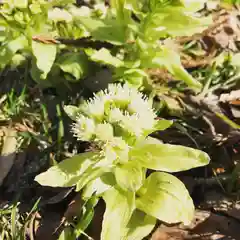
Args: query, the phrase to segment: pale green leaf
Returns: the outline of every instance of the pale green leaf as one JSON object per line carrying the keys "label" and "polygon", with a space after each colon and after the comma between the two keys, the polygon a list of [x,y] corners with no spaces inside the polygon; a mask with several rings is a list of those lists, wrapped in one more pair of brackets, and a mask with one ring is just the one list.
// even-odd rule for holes
{"label": "pale green leaf", "polygon": [[27,8],[28,4],[28,0],[13,0],[13,5],[15,8],[19,8],[22,9]]}
{"label": "pale green leaf", "polygon": [[167,69],[175,78],[177,80],[181,80],[185,82],[188,86],[197,91],[200,91],[202,86],[200,82],[199,82],[190,75],[184,68],[181,63],[180,57],[178,53],[171,49],[170,46],[161,46],[151,43],[145,41],[139,38],[140,39],[137,39],[136,43],[139,48],[139,57],[141,61],[141,65],[145,68],[156,68],[163,67]]}
{"label": "pale green leaf", "polygon": [[137,164],[135,163],[137,162],[131,163],[133,162],[129,162],[125,164],[120,164],[116,166],[115,171],[115,175],[116,181],[120,188],[121,188],[126,191],[135,192],[141,187],[145,178],[145,172],[142,167]]}
{"label": "pale green leaf", "polygon": [[54,8],[49,10],[48,13],[48,19],[55,22],[65,22],[69,23],[72,22],[73,18],[71,14],[66,10],[61,8],[56,7]]}
{"label": "pale green leaf", "polygon": [[124,234],[123,230],[127,225],[135,208],[135,194],[132,192],[125,192],[119,189],[113,188],[108,191],[104,194],[103,198],[106,204],[106,208],[103,219],[101,236],[101,240],[118,240],[122,239],[122,235]]}
{"label": "pale green leaf", "polygon": [[31,66],[30,73],[33,80],[43,87],[48,88],[48,87],[52,87],[53,85],[53,84],[49,79],[48,77],[47,81],[45,78],[43,82],[43,78],[42,71],[37,67],[36,62],[36,61],[32,59],[31,64]]}
{"label": "pale green leaf", "polygon": [[93,61],[108,65],[118,68],[117,67],[123,66],[123,61],[122,61],[116,57],[113,56],[108,49],[102,48],[99,50],[94,52],[90,57]]}
{"label": "pale green leaf", "polygon": [[152,12],[149,13],[145,19],[142,25],[143,27],[142,32],[143,30],[144,37],[150,40],[156,40],[162,37],[165,37],[169,35],[173,37],[182,36],[190,36],[196,33],[201,32],[207,28],[212,22],[212,19],[209,17],[204,17],[198,18],[192,13],[188,11],[190,10],[183,7],[175,6],[169,6],[167,7],[155,7]]}
{"label": "pale green leaf", "polygon": [[13,165],[16,158],[17,144],[18,146],[17,134],[14,129],[8,128],[1,128],[1,134],[5,137],[1,137],[0,165],[0,186],[2,185],[3,181],[11,169]]}
{"label": "pale green leaf", "polygon": [[42,12],[41,5],[38,3],[33,3],[32,4],[31,3],[29,7],[30,11],[34,14],[40,14]]}
{"label": "pale green leaf", "polygon": [[231,56],[231,64],[234,66],[239,70],[240,70],[240,53],[237,53]]}
{"label": "pale green leaf", "polygon": [[167,173],[161,172],[155,172],[150,175],[146,180],[144,184],[140,189],[137,194],[139,196],[136,200],[136,207],[145,213],[157,218],[162,221],[169,223],[173,223],[182,222],[185,224],[189,224],[194,216],[194,205],[192,200],[187,190],[182,182],[172,175]]}
{"label": "pale green leaf", "polygon": [[159,140],[159,139],[148,136],[144,141],[143,143],[142,140],[139,140],[139,143],[136,143],[136,147],[138,144],[155,144],[153,145],[158,144],[163,144],[163,141]]}
{"label": "pale green leaf", "polygon": [[114,10],[115,12],[117,21],[123,25],[127,26],[131,21],[131,13],[126,6],[127,5],[127,1],[125,0],[111,0],[110,6],[111,4],[111,10]]}
{"label": "pale green leaf", "polygon": [[66,105],[65,107],[64,105],[64,110],[69,117],[74,121],[76,121],[76,118],[80,112],[80,109],[78,107],[71,105]]}
{"label": "pale green leaf", "polygon": [[147,168],[157,170],[169,172],[175,172],[188,170],[192,168],[203,166],[207,165],[210,160],[209,156],[203,151],[179,145],[163,144],[156,144],[146,141],[148,142],[144,141],[129,151],[129,156],[130,160],[135,162]]}
{"label": "pale green leaf", "polygon": [[[142,10],[143,6],[146,6],[145,1],[133,0],[125,0],[125,3],[124,8],[127,9],[135,14],[136,14],[136,15],[140,20],[144,19],[145,15],[143,11]],[[129,24],[128,26],[130,27]]]}
{"label": "pale green leaf", "polygon": [[173,121],[164,119],[159,119],[161,120],[158,120],[154,128],[156,131],[162,131],[170,127],[173,123]]}
{"label": "pale green leaf", "polygon": [[124,230],[125,233],[123,238],[121,239],[124,240],[138,240],[142,239],[151,233],[156,223],[156,218],[148,215],[141,211],[137,209],[133,212],[133,213],[131,218],[128,224]]}
{"label": "pale green leaf", "polygon": [[75,240],[76,238],[73,233],[71,227],[68,227],[64,228],[59,237],[58,240]]}
{"label": "pale green leaf", "polygon": [[109,23],[105,22],[102,20],[93,19],[84,17],[81,17],[79,20],[95,39],[101,41],[106,41],[116,45],[121,45],[125,43],[125,34],[124,30],[121,25],[120,25],[112,19]]}
{"label": "pale green leaf", "polygon": [[136,69],[132,68],[130,69],[124,70],[123,75],[122,73],[121,79],[125,82],[127,82],[132,85],[136,87],[141,87],[145,79],[148,79],[148,76],[146,72],[140,69]]}
{"label": "pale green leaf", "polygon": [[164,66],[170,73],[174,75],[177,80],[181,80],[185,82],[188,86],[198,91],[200,91],[202,86],[200,82],[199,82],[190,75],[183,67],[181,63],[180,56],[178,53],[166,47],[162,47],[161,50],[155,56],[152,60],[153,64],[157,66]]}
{"label": "pale green leaf", "polygon": [[46,79],[47,75],[50,71],[55,60],[57,51],[57,46],[53,44],[44,44],[39,42],[33,41],[32,42],[32,52],[36,59],[36,65],[41,72],[41,79]]}
{"label": "pale green leaf", "polygon": [[86,55],[82,53],[74,53],[70,52],[72,53],[66,53],[61,56],[58,58],[57,63],[57,64],[63,72],[67,73],[73,76],[74,80],[75,81],[83,78],[86,77],[89,71],[89,63],[88,59]]}
{"label": "pale green leaf", "polygon": [[11,60],[10,64],[12,68],[15,68],[21,65],[26,62],[26,57],[24,55],[20,54],[19,55],[18,53],[14,55]]}
{"label": "pale green leaf", "polygon": [[84,235],[90,239],[90,237],[85,233],[84,232],[91,222],[94,216],[94,208],[97,204],[99,199],[95,197],[93,197],[89,199],[83,206],[81,219],[79,221],[74,227],[75,239],[79,238],[79,236]]}
{"label": "pale green leaf", "polygon": [[2,68],[6,66],[12,59],[16,53],[18,51],[27,47],[28,42],[26,38],[23,36],[21,36],[13,40],[8,41],[7,43],[2,45],[0,48],[0,67]]}
{"label": "pale green leaf", "polygon": [[89,182],[85,187],[82,194],[83,199],[88,199],[94,195],[99,196],[114,186],[115,186],[116,182],[114,175],[110,172],[108,172],[106,173],[100,177],[97,178]]}
{"label": "pale green leaf", "polygon": [[104,159],[93,165],[89,166],[87,170],[79,176],[78,181],[76,187],[76,191],[79,191],[83,189],[87,184],[96,179],[102,176],[104,173],[112,171],[111,170],[111,166],[108,160],[106,159]]}
{"label": "pale green leaf", "polygon": [[40,174],[35,177],[35,181],[44,186],[59,187],[67,187],[76,185],[79,181],[79,176],[82,176],[87,169],[91,166],[93,166],[96,161],[100,160],[99,153],[91,152],[86,152],[72,157],[64,160],[58,164],[48,169],[47,171]]}

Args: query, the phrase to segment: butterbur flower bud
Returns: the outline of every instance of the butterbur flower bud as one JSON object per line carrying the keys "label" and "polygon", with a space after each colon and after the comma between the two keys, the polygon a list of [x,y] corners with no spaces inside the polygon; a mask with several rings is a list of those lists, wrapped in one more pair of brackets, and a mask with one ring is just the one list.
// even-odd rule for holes
{"label": "butterbur flower bud", "polygon": [[76,123],[73,124],[72,131],[75,137],[79,140],[86,141],[90,141],[94,135],[95,133],[95,124],[93,120],[89,118],[82,115],[78,115],[76,119]]}
{"label": "butterbur flower bud", "polygon": [[157,122],[156,118],[156,114],[152,107],[152,102],[145,96],[135,88],[132,87],[127,84],[123,85],[117,84],[110,84],[108,89],[99,92],[91,99],[83,103],[80,107],[80,111],[83,116],[78,118],[76,123],[73,128],[73,132],[78,139],[85,140],[93,140],[101,145],[105,142],[111,141],[112,137],[122,136],[126,142],[131,142],[135,138],[144,137],[152,131],[155,131],[155,127]]}
{"label": "butterbur flower bud", "polygon": [[108,117],[108,121],[111,123],[117,123],[122,121],[124,117],[123,112],[118,108],[113,108],[109,110]]}
{"label": "butterbur flower bud", "polygon": [[127,112],[124,117],[120,124],[120,125],[122,128],[123,129],[129,133],[133,136],[140,137],[142,133],[142,128],[140,122],[139,116],[137,114],[129,115]]}
{"label": "butterbur flower bud", "polygon": [[103,101],[103,99],[98,96],[95,96],[95,98],[88,101],[86,101],[80,106],[80,110],[89,117],[91,118],[95,118],[97,120],[101,122],[103,118],[104,114],[105,101]]}
{"label": "butterbur flower bud", "polygon": [[102,141],[110,141],[112,140],[114,136],[113,129],[112,125],[108,123],[104,123],[102,124],[97,124],[97,127],[96,125],[95,131],[96,139]]}
{"label": "butterbur flower bud", "polygon": [[123,86],[115,84],[111,84],[108,89],[108,94],[110,97],[111,101],[114,105],[115,106],[121,108],[119,109],[124,109],[127,107],[131,100],[131,88],[126,84]]}

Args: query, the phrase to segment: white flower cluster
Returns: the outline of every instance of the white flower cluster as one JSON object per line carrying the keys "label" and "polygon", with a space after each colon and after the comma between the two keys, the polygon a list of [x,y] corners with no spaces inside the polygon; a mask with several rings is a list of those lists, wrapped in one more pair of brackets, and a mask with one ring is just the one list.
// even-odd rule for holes
{"label": "white flower cluster", "polygon": [[[157,122],[156,117],[157,117],[155,112],[152,108],[152,103],[149,99],[136,89],[127,84],[123,85],[117,84],[110,84],[108,88],[95,94],[93,98],[83,103],[80,107],[81,114],[78,115],[72,129],[75,137],[76,137],[80,140],[91,141],[95,141],[100,143],[105,146],[106,151],[119,154],[121,149],[126,156],[126,150],[129,146],[128,138],[132,140],[132,137],[136,139],[145,135],[144,134],[155,130],[155,126]],[[116,150],[120,142],[121,142],[119,151]]]}
{"label": "white flower cluster", "polygon": [[[110,84],[107,90],[98,92],[93,98],[89,100],[84,102],[80,107],[81,114],[77,117],[76,122],[73,127],[73,129],[75,136],[82,140],[91,140],[92,136],[96,133],[96,128],[98,124],[102,124],[98,128],[105,126],[102,123],[107,124],[107,123],[119,125],[123,130],[128,132],[134,136],[139,137],[143,134],[145,130],[153,130],[156,123],[156,114],[152,107],[152,103],[141,93],[136,89],[126,84],[122,86],[119,84]],[[97,136],[100,138],[102,136]]]}

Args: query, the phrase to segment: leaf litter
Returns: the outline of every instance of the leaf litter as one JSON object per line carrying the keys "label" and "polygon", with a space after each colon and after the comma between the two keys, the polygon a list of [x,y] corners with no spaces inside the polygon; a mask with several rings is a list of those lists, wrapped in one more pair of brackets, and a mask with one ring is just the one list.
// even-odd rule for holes
{"label": "leaf litter", "polygon": [[[239,121],[238,102],[240,95],[235,81],[233,88],[221,90],[221,85],[212,92],[195,97],[191,96],[187,93],[180,94],[176,97],[173,92],[166,90],[165,95],[161,93],[159,97],[169,103],[169,97],[174,102],[165,107],[166,115],[177,120],[181,127],[176,125],[160,137],[165,141],[192,146],[196,143],[209,152],[219,168],[220,156],[224,152],[222,164],[223,171],[214,175],[212,169],[212,163],[205,169],[192,170],[187,173],[180,173],[179,178],[186,176],[190,178],[184,183],[195,182],[191,188],[191,192],[195,201],[203,193],[203,199],[195,206],[199,208],[196,212],[192,223],[189,227],[178,225],[172,227],[161,224],[153,234],[148,239],[154,240],[187,239],[239,239],[239,204],[237,200],[237,193],[239,180],[238,176],[232,176],[237,167],[237,162],[232,160],[239,152],[240,133],[225,121],[217,116],[216,113],[224,114],[233,121],[237,123]],[[40,91],[49,106],[48,112],[53,116],[46,116],[42,124],[35,118],[35,128],[42,132],[43,124],[47,124],[52,133],[43,135],[40,139],[34,135],[35,130],[31,133],[30,128],[19,129],[21,125],[13,130],[9,127],[3,141],[3,149],[0,160],[0,184],[3,188],[3,198],[8,199],[11,194],[16,194],[19,186],[12,187],[11,181],[16,181],[16,178],[5,178],[12,170],[22,168],[25,172],[25,180],[31,184],[23,183],[22,190],[25,194],[22,198],[35,200],[39,195],[46,199],[41,213],[35,214],[35,220],[40,221],[42,215],[46,220],[45,226],[55,222],[55,227],[46,227],[39,239],[49,239],[52,234],[68,217],[68,213],[71,208],[71,202],[75,202],[75,196],[71,196],[71,189],[42,190],[31,180],[36,173],[46,168],[49,162],[54,165],[54,161],[64,158],[63,151],[68,154],[85,150],[90,146],[73,144],[70,135],[64,136],[70,144],[66,146],[57,143],[57,133],[58,123],[56,111],[56,105],[60,103],[71,93],[72,102],[77,101],[77,93],[72,90],[61,89],[61,98],[53,92]],[[239,41],[240,31],[238,19],[239,15],[237,10],[213,9],[214,25],[201,34],[196,36],[176,39],[176,43],[182,53],[182,63],[186,69],[194,69],[211,67],[219,53],[223,51],[239,52],[237,42]],[[31,139],[31,149],[23,149],[22,161],[16,144],[16,131],[25,133],[29,136],[24,136],[24,140]],[[157,70],[151,74],[158,78],[162,78],[162,70]],[[226,173],[227,179],[231,179],[232,185],[231,192],[226,191],[230,181],[223,180]],[[96,213],[98,220],[93,223],[100,225],[101,214]],[[186,49],[181,45],[192,42],[193,46]],[[50,204],[56,207],[55,211],[48,213]],[[76,216],[79,209],[75,209],[71,215]],[[101,87],[91,85],[86,88],[92,89]],[[160,84],[158,79],[155,83],[158,90]],[[41,98],[37,93],[34,99]],[[39,225],[33,230],[37,231]]]}

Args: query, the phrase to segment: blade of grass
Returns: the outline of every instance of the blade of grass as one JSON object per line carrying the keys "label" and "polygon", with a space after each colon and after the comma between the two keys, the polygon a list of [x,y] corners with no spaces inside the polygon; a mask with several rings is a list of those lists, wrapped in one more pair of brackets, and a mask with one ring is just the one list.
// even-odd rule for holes
{"label": "blade of grass", "polygon": [[226,123],[230,126],[235,129],[240,129],[240,125],[237,124],[231,120],[226,116],[224,114],[218,113],[214,113]]}
{"label": "blade of grass", "polygon": [[16,218],[17,208],[18,204],[17,203],[15,204],[14,205],[11,212],[11,227],[12,239],[13,239],[15,240],[17,235],[16,232]]}

